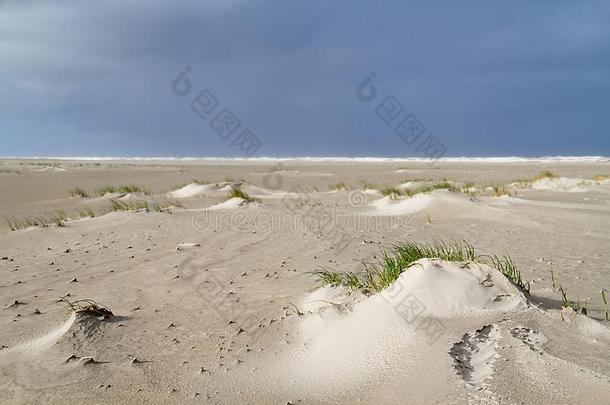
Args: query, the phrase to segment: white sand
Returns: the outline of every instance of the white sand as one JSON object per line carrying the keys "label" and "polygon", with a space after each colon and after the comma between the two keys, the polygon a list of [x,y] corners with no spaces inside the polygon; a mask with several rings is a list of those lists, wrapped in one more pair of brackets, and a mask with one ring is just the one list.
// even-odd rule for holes
{"label": "white sand", "polygon": [[[37,171],[40,165],[6,160],[2,167],[21,174],[0,177],[0,216],[20,218],[49,215],[62,208],[73,219],[85,206],[95,210],[96,217],[66,222],[64,227],[37,227],[11,232],[5,223],[0,228],[0,403],[9,403],[323,403],[541,403],[610,403],[610,333],[599,291],[610,287],[610,184],[580,181],[610,173],[608,162],[441,162],[432,167],[427,162],[284,162],[280,171],[274,162],[101,162],[56,162],[60,170]],[[510,254],[533,290],[527,297],[495,270],[483,265],[424,260],[404,272],[391,288],[371,296],[317,285],[310,272],[322,269],[362,273],[364,263],[376,262],[382,249],[402,241],[434,241],[468,240],[482,253]],[[359,189],[364,181],[378,185],[412,187],[422,178],[438,181],[473,182],[477,190],[534,176],[549,169],[563,180],[515,189],[512,197],[495,198],[484,193],[474,196],[440,190],[394,201]],[[153,193],[122,197],[169,203],[178,198],[184,207],[165,212],[103,212],[110,208],[109,198],[72,198],[66,190],[80,186],[91,194],[103,185],[137,184]],[[69,300],[90,298],[111,308],[115,316],[108,319],[80,316],[71,318],[57,299],[66,295]],[[552,288],[551,271],[573,300],[587,301],[590,317],[561,307],[561,294]],[[212,185],[175,186],[199,178],[217,179],[230,177],[241,180],[219,189]],[[234,186],[263,201],[251,204],[237,198],[224,200]],[[345,182],[349,191],[328,192],[331,185]],[[294,227],[295,217],[307,221]]]}

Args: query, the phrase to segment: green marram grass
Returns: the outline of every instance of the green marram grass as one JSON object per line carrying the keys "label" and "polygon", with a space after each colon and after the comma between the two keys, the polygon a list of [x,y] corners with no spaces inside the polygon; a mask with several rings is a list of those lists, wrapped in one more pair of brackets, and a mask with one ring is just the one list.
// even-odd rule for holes
{"label": "green marram grass", "polygon": [[62,297],[57,301],[64,305],[68,311],[68,312],[93,316],[100,316],[106,318],[114,316],[113,312],[106,306],[98,303],[91,299],[83,299],[71,301],[66,298],[68,297]]}
{"label": "green marram grass", "polygon": [[608,306],[607,290],[606,289],[602,289],[601,292],[602,301],[603,301],[605,308],[605,317],[606,321],[610,321]]}
{"label": "green marram grass", "polygon": [[5,221],[8,225],[11,231],[33,227],[48,227],[53,224],[59,227],[63,227],[68,220],[66,213],[62,209],[54,213],[41,216],[28,217],[20,219],[13,217],[4,217]]}
{"label": "green marram grass", "polygon": [[141,200],[123,201],[119,200],[111,199],[111,211],[136,211],[157,212],[161,212],[170,214],[172,213],[171,208],[174,207],[182,207],[181,203],[174,201],[166,203],[161,203],[154,201],[150,202],[146,200]]}
{"label": "green marram grass", "polygon": [[365,180],[363,180],[361,181],[362,185],[362,188],[365,190],[375,190],[376,188],[375,184],[372,183]]}
{"label": "green marram grass", "polygon": [[493,185],[494,196],[498,197],[507,196],[511,196],[511,193],[509,189],[504,185],[495,185],[494,187]]}
{"label": "green marram grass", "polygon": [[534,180],[539,180],[549,178],[554,178],[558,177],[557,175],[549,171],[544,171],[534,177]]}
{"label": "green marram grass", "polygon": [[388,197],[392,199],[396,199],[402,196],[412,197],[419,194],[429,193],[438,190],[446,190],[452,192],[462,192],[461,188],[449,182],[441,182],[425,185],[420,186],[412,189],[408,188],[402,190],[395,187],[387,187],[381,190],[381,194]]}
{"label": "green marram grass", "polygon": [[69,192],[72,197],[78,197],[87,198],[89,197],[88,193],[84,189],[77,187],[78,188],[70,189]]}
{"label": "green marram grass", "polygon": [[103,187],[96,190],[96,194],[99,196],[103,196],[110,193],[119,193],[123,194],[132,193],[142,193],[147,195],[150,194],[150,191],[140,186],[136,185],[109,186],[108,185]]}
{"label": "green marram grass", "polygon": [[332,191],[346,191],[350,188],[349,187],[346,183],[342,182],[332,185],[330,185],[329,188]]}
{"label": "green marram grass", "polygon": [[420,259],[437,259],[455,262],[475,262],[487,264],[502,272],[511,282],[524,292],[529,294],[529,283],[524,282],[520,273],[509,256],[479,256],[472,245],[465,241],[448,244],[442,241],[436,241],[428,244],[412,242],[407,242],[394,245],[388,250],[383,251],[379,260],[372,264],[364,264],[364,272],[360,273],[344,272],[337,272],[325,269],[318,270],[311,273],[321,285],[328,285],[334,287],[342,286],[369,295],[377,293],[388,287],[397,280],[400,275]]}
{"label": "green marram grass", "polygon": [[232,188],[229,192],[227,196],[227,199],[235,198],[239,198],[244,200],[248,202],[261,202],[261,200],[257,198],[251,197],[250,195],[243,191],[237,188]]}
{"label": "green marram grass", "polygon": [[87,217],[91,218],[95,217],[95,213],[92,208],[87,207],[86,208],[78,209],[79,216],[82,218],[86,218]]}
{"label": "green marram grass", "polygon": [[383,195],[390,198],[391,199],[395,199],[401,196],[402,194],[401,190],[397,188],[391,187],[386,187],[380,191],[382,195]]}
{"label": "green marram grass", "polygon": [[446,190],[452,192],[461,192],[460,188],[453,184],[448,182],[439,182],[441,183],[436,183],[428,185],[424,185],[413,189],[404,189],[403,194],[409,197],[419,194],[432,192],[436,190]]}

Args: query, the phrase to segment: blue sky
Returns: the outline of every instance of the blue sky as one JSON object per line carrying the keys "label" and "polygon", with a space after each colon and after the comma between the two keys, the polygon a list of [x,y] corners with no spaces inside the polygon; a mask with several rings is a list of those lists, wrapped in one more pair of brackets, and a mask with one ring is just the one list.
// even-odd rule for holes
{"label": "blue sky", "polygon": [[[0,3],[0,156],[242,156],[254,150],[239,148],[242,131],[247,129],[261,144],[253,156],[373,156],[406,157],[422,155],[417,146],[431,135],[446,148],[445,156],[479,156],[610,155],[610,3],[606,1],[308,1],[251,1],[229,0],[195,1],[6,1]],[[397,124],[410,114],[426,129],[416,142],[406,143],[394,132]],[[210,124],[226,107],[240,123],[233,134],[218,134]],[[215,109],[201,116],[191,108],[191,102],[205,89],[218,102]],[[357,86],[373,71],[376,99],[366,103],[357,97]],[[172,89],[172,81],[188,66],[191,92],[179,97]],[[388,109],[388,95],[403,107]],[[386,113],[387,124],[376,112]]]}

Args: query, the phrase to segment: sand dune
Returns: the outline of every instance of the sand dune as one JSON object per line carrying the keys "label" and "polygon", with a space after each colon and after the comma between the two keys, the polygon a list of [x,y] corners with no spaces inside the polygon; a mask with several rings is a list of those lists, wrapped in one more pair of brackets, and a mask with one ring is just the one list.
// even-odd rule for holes
{"label": "sand dune", "polygon": [[[610,172],[606,162],[498,163],[441,162],[432,170],[427,162],[412,162],[398,174],[404,162],[287,162],[274,183],[267,181],[275,162],[229,162],[168,162],[158,165],[114,162],[93,167],[72,165],[68,171],[37,171],[13,162],[5,168],[27,170],[27,175],[2,176],[1,216],[16,218],[49,217],[63,209],[68,220],[11,231],[5,223],[0,230],[0,398],[1,403],[338,403],[607,403],[610,399],[610,332],[600,291],[609,288],[610,190],[602,180],[582,187],[580,180]],[[429,242],[437,239],[448,241],[469,240],[481,255],[510,255],[531,289],[528,295],[486,264],[423,259],[406,269],[391,286],[376,294],[337,287],[320,287],[311,271],[322,270],[360,274],[382,257],[383,250],[403,241]],[[474,183],[473,195],[442,190],[391,199],[374,190],[359,190],[362,183],[416,189],[422,177],[434,182]],[[108,318],[67,313],[59,298],[92,299],[109,307],[114,314]],[[110,198],[166,203],[179,199],[181,206],[168,210],[111,210]],[[134,184],[151,193],[145,196],[139,193],[73,198],[67,190],[79,187],[93,195],[101,186]],[[508,187],[515,178],[532,178],[547,168],[565,179],[539,187]],[[174,187],[199,178],[244,178],[238,182]],[[486,187],[506,184],[513,196],[493,197]],[[226,197],[237,188],[262,202]],[[562,307],[561,287],[575,304],[579,311]],[[86,207],[94,211],[94,218],[75,220]],[[329,192],[329,184],[348,184],[346,191]],[[575,186],[581,192],[565,192]]]}

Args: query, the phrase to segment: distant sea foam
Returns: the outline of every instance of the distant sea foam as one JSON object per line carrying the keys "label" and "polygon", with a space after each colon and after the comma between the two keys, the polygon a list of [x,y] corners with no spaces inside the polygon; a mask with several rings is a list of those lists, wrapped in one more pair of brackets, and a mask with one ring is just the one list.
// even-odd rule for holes
{"label": "distant sea foam", "polygon": [[[194,162],[198,161],[207,162],[237,162],[241,161],[252,162],[271,162],[286,161],[319,162],[369,162],[373,163],[384,162],[428,162],[432,160],[428,158],[408,157],[403,158],[389,157],[254,157],[250,158],[234,157],[127,157],[105,156],[78,156],[56,157],[44,157],[40,156],[32,157],[22,156],[24,157],[13,156],[11,157],[0,157],[0,159],[45,160],[99,161],[181,161]],[[527,157],[512,156],[508,157],[444,157],[438,160],[442,162],[481,162],[485,163],[538,162],[610,162],[610,157],[598,156],[555,156]]]}

